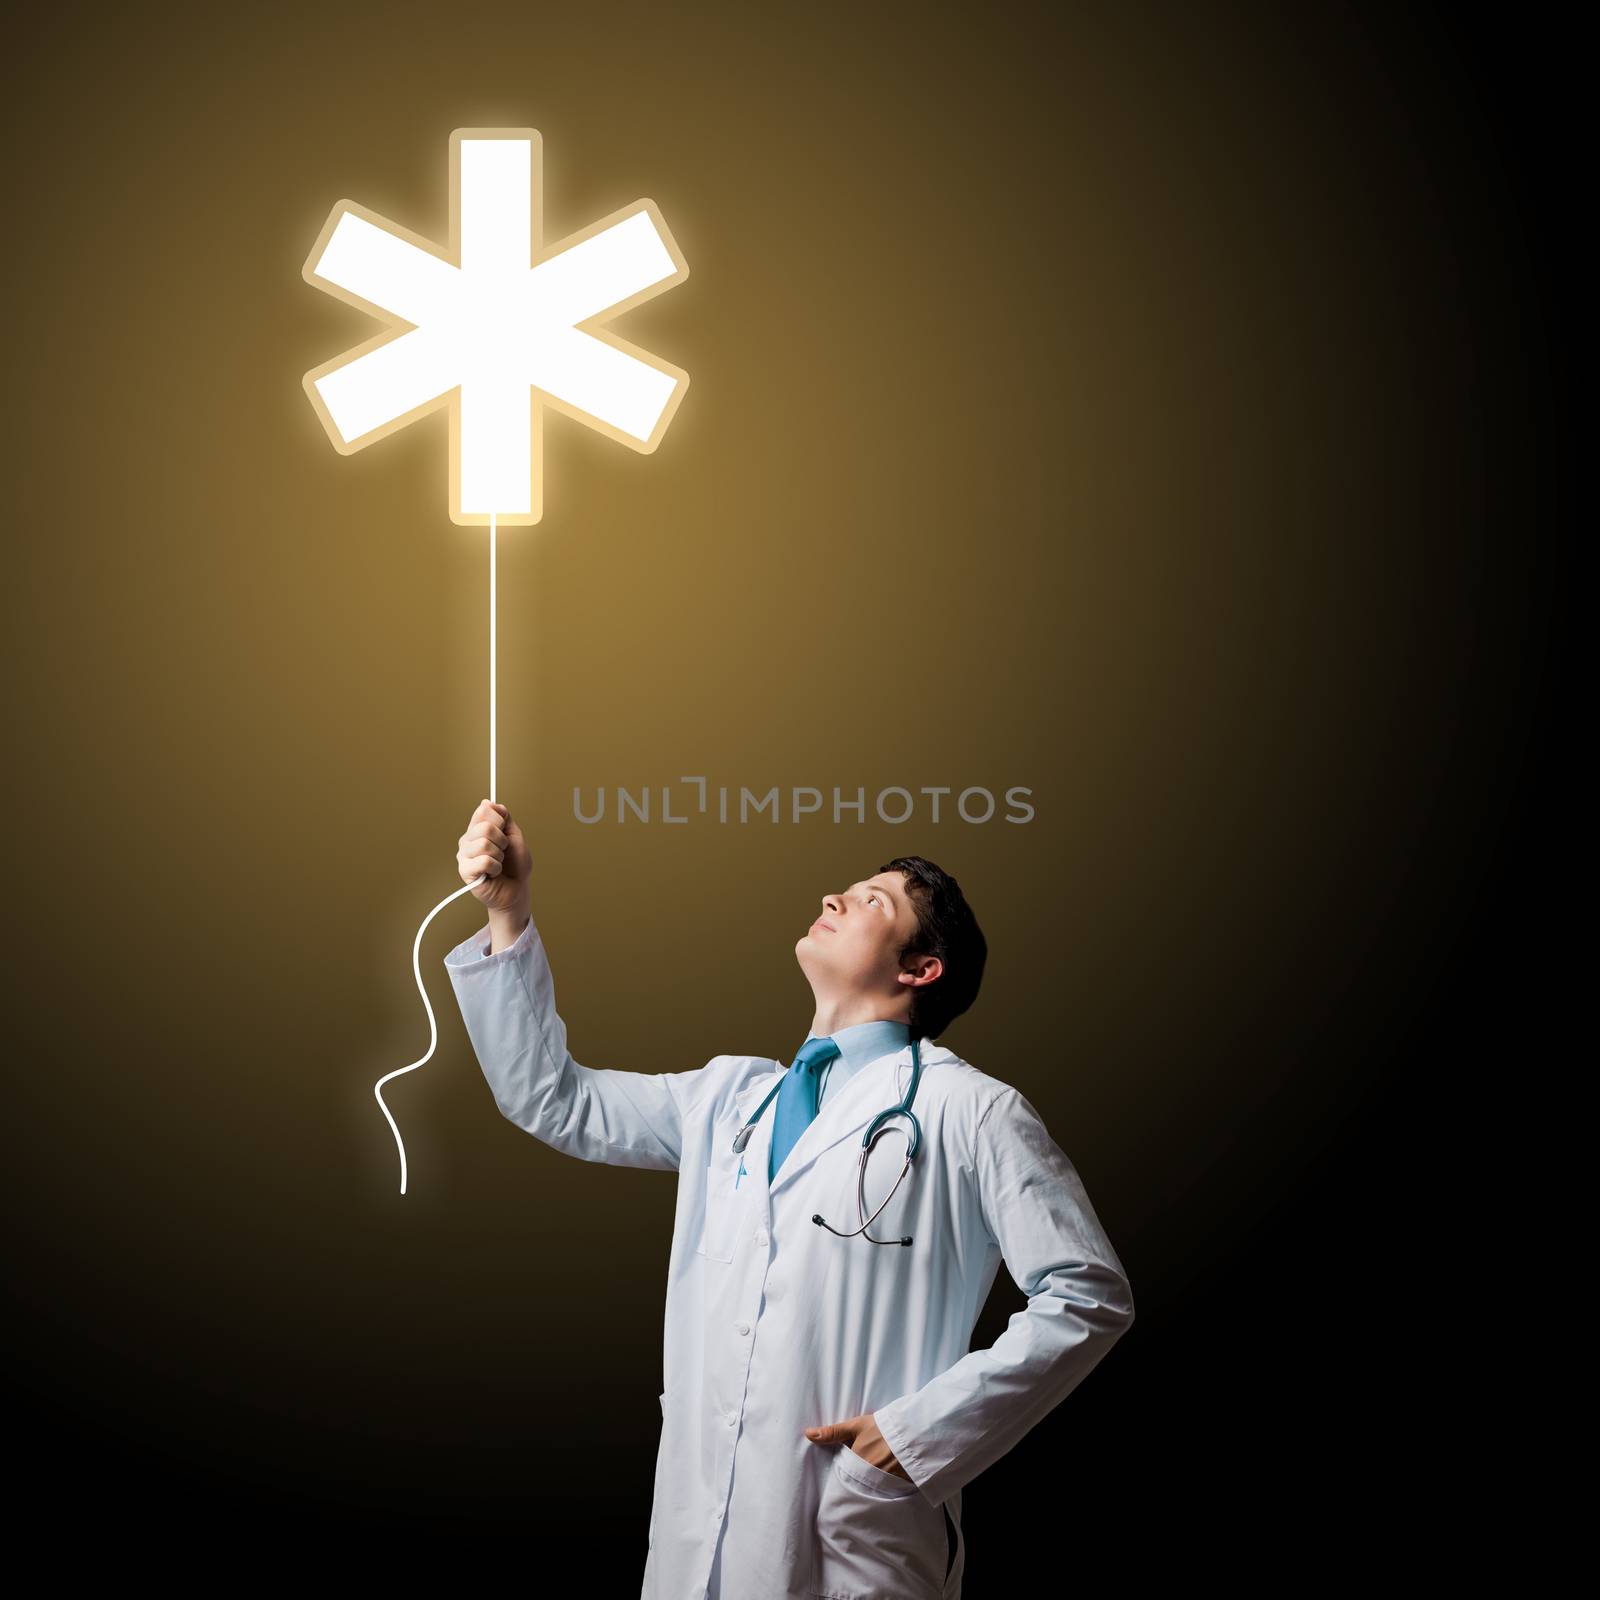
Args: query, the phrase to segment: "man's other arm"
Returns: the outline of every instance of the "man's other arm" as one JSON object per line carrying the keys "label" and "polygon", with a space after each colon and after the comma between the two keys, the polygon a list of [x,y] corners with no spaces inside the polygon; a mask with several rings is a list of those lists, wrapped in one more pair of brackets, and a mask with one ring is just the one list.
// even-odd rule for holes
{"label": "man's other arm", "polygon": [[1036,1111],[1016,1089],[1008,1086],[986,1107],[977,1129],[974,1165],[986,1227],[1028,1302],[990,1348],[971,1351],[920,1389],[877,1409],[874,1420],[896,1458],[932,1503],[940,1504],[1008,1451],[1083,1380],[1133,1322],[1134,1306],[1129,1283],[1071,1162],[1051,1139]]}

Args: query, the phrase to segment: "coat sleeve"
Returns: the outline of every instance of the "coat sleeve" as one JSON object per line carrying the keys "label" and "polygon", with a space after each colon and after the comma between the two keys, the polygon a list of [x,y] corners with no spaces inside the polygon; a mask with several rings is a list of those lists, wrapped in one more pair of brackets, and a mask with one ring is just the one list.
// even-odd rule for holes
{"label": "coat sleeve", "polygon": [[538,930],[531,917],[516,942],[490,955],[491,930],[486,926],[443,958],[475,1053],[503,1117],[557,1150],[585,1161],[678,1171],[682,1152],[684,1085],[701,1072],[650,1074],[584,1067],[567,1050],[566,1025],[556,1010],[551,968]]}
{"label": "coat sleeve", "polygon": [[1036,1111],[1016,1089],[1006,1086],[984,1110],[974,1136],[974,1168],[984,1222],[1027,1302],[990,1348],[973,1350],[920,1388],[875,1411],[875,1422],[895,1456],[930,1501],[939,1505],[1009,1450],[1083,1380],[1134,1320],[1130,1285],[1072,1164],[1050,1137]]}

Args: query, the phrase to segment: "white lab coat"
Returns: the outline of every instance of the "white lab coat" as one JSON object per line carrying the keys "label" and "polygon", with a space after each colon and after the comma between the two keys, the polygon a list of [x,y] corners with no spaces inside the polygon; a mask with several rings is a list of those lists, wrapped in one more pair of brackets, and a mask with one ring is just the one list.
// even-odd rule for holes
{"label": "white lab coat", "polygon": [[[656,1075],[580,1066],[569,1052],[542,937],[531,921],[514,945],[491,956],[486,927],[444,958],[471,1041],[502,1115],[555,1149],[584,1160],[678,1172],[675,1227],[668,1271],[661,1429],[642,1594],[648,1600],[810,1600],[816,1596],[906,1600],[959,1600],[965,1563],[960,1493],[1078,1385],[1133,1320],[1131,1288],[1074,1168],[1020,1092],[925,1039],[915,1112],[922,1127],[922,1153],[870,1231],[878,1238],[913,1237],[910,1248],[837,1237],[811,1221],[816,1212],[841,1231],[858,1227],[856,1184],[863,1133],[875,1113],[902,1100],[912,1072],[910,1046],[864,1065],[824,1104],[767,1185],[774,1099],[751,1134],[741,1176],[732,1140],[785,1068],[770,1058],[721,1054],[696,1070]],[[802,1429],[870,1412],[910,1481],[870,1464],[845,1445],[815,1445]],[[969,1350],[969,1339],[1002,1259],[1029,1300],[990,1349]],[[905,1145],[892,1131],[880,1140],[868,1173],[868,1215],[899,1174]],[[948,1575],[946,1513],[957,1549]]]}

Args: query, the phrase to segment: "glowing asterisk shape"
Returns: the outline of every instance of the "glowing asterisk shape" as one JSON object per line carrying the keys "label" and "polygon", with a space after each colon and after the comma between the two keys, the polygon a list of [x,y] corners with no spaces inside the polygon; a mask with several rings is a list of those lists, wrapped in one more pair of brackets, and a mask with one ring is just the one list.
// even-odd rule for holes
{"label": "glowing asterisk shape", "polygon": [[456,524],[532,524],[542,517],[542,409],[548,405],[644,454],[655,451],[688,385],[688,373],[602,330],[601,325],[687,278],[688,268],[653,200],[641,199],[547,248],[542,245],[542,141],[536,129],[457,129],[451,134],[450,235],[448,250],[350,200],[337,201],[303,267],[304,280],[392,325],[388,330],[305,374],[303,384],[337,451],[352,454],[441,406],[450,406],[450,517]]}

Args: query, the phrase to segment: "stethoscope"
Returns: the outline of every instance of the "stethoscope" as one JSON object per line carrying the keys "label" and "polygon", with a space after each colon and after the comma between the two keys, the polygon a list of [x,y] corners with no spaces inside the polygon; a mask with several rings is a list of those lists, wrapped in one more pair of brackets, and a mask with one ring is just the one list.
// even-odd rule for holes
{"label": "stethoscope", "polygon": [[[866,1233],[867,1228],[888,1204],[910,1167],[920,1148],[921,1136],[920,1125],[911,1108],[916,1094],[920,1075],[920,1041],[912,1039],[912,1074],[907,1094],[899,1106],[883,1110],[871,1120],[864,1136],[858,1171],[858,1216],[863,1216],[865,1208],[864,1185],[868,1159],[875,1141],[889,1118],[902,1115],[911,1122],[912,1131],[901,1172],[889,1194],[869,1219],[865,1218],[858,1229],[847,1234],[832,1228],[819,1213],[812,1216],[813,1222],[842,1238],[864,1235],[869,1242],[876,1244],[897,1244],[909,1247],[912,1243],[912,1237],[879,1240]],[[742,1154],[748,1143],[753,1127],[778,1090],[786,1074],[784,1073],[734,1138],[732,1149],[735,1154]]]}

